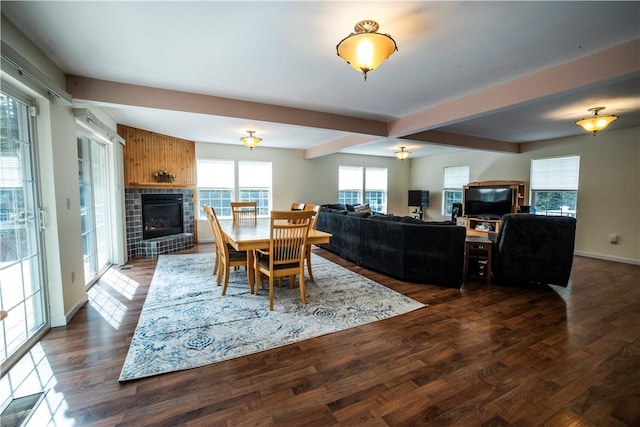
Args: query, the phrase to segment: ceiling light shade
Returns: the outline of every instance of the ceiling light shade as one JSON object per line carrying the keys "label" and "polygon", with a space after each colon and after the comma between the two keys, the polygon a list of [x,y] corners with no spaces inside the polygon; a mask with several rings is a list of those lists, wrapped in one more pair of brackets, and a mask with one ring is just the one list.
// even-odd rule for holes
{"label": "ceiling light shade", "polygon": [[356,24],[354,28],[354,32],[339,42],[336,47],[337,55],[347,61],[355,70],[364,74],[364,78],[366,82],[368,72],[376,69],[382,62],[393,54],[397,49],[396,41],[389,35],[376,32],[379,27],[377,22],[370,20],[364,20]]}
{"label": "ceiling light shade", "polygon": [[593,116],[589,118],[585,118],[576,122],[576,124],[582,127],[589,132],[593,132],[594,137],[597,132],[602,130],[608,126],[612,122],[618,119],[618,116],[613,115],[605,116],[600,116],[599,112],[605,109],[605,107],[595,107],[590,109],[587,111],[593,112]]}
{"label": "ceiling light shade", "polygon": [[399,148],[401,150],[394,153],[397,158],[401,160],[405,160],[407,158],[411,155],[411,152],[404,149],[407,148],[403,146]]}
{"label": "ceiling light shade", "polygon": [[244,145],[251,149],[252,149],[258,145],[262,140],[262,138],[255,137],[254,135],[255,131],[251,130],[248,131],[249,136],[241,137],[240,139]]}

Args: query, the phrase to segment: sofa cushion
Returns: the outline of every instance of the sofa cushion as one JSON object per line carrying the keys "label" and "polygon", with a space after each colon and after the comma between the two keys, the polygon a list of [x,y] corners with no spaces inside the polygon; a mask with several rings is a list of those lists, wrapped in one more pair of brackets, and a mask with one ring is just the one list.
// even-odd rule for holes
{"label": "sofa cushion", "polygon": [[370,212],[362,211],[363,212],[357,211],[353,212],[347,212],[348,217],[349,216],[353,216],[361,218],[367,218],[372,215],[371,214]]}
{"label": "sofa cushion", "polygon": [[417,224],[425,224],[427,223],[417,218],[407,216],[404,217],[403,216],[400,222],[404,223]]}
{"label": "sofa cushion", "polygon": [[385,221],[400,222],[402,218],[402,217],[391,215],[377,214],[373,214],[375,215],[371,215],[368,219],[380,221]]}

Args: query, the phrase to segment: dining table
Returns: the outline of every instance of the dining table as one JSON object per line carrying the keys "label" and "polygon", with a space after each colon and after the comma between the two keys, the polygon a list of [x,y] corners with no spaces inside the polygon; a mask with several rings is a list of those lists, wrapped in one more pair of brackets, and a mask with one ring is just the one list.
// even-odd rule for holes
{"label": "dining table", "polygon": [[[263,249],[268,249],[270,242],[270,218],[258,218],[255,224],[250,224],[244,223],[234,224],[231,219],[219,221],[222,231],[227,241],[235,250],[247,252],[247,269],[248,281],[251,287],[256,283],[254,265],[254,250]],[[333,234],[313,229],[310,229],[307,236],[307,245],[320,244],[328,243]]]}

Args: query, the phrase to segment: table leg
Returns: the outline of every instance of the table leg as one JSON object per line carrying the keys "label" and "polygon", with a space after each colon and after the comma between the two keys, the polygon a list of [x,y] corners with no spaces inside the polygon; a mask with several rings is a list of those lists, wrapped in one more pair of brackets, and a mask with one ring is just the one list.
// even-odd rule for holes
{"label": "table leg", "polygon": [[257,287],[255,290],[256,282],[255,277],[254,254],[254,250],[247,250],[247,274],[250,290],[252,294],[257,293]]}

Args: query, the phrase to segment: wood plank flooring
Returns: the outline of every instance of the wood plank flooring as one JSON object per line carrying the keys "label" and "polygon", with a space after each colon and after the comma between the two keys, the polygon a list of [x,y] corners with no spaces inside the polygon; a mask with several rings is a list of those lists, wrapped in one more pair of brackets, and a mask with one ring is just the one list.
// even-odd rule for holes
{"label": "wood plank flooring", "polygon": [[[314,252],[429,306],[408,314],[261,353],[187,371],[172,373],[120,384],[117,380],[155,268],[155,259],[132,260],[132,270],[113,268],[90,290],[90,302],[78,312],[67,327],[53,329],[3,380],[3,385],[22,392],[40,387],[49,390],[39,425],[108,426],[332,426],[413,426],[424,425],[489,426],[510,425],[533,426],[639,426],[640,418],[640,266],[575,257],[570,287],[512,288],[472,281],[459,290],[407,283],[357,267],[324,250],[314,248]],[[200,245],[188,252],[212,252],[212,245]]]}

